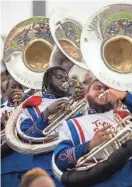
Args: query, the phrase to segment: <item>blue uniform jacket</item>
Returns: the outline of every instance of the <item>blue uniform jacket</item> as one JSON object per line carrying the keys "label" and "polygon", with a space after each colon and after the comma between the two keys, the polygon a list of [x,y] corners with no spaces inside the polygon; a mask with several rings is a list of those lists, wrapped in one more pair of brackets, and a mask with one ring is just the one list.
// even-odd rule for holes
{"label": "blue uniform jacket", "polygon": [[122,102],[127,106],[128,110],[132,113],[132,94],[128,92],[128,94],[127,99]]}
{"label": "blue uniform jacket", "polygon": [[[44,154],[34,155],[29,155],[23,154],[13,151],[11,154],[2,160],[2,169],[1,167],[2,174],[13,172],[20,172],[25,171],[31,169],[35,167],[40,167],[44,169],[51,175],[53,175],[52,169],[51,168],[51,164],[52,152]],[[22,131],[26,133],[28,135],[34,137],[42,137],[41,128],[44,129],[44,124],[48,124],[47,121],[48,123],[47,119],[43,119],[43,115],[41,113],[39,117],[38,114],[34,112],[34,107],[28,107],[28,110],[30,114],[31,117],[32,115],[32,120],[29,118],[28,118],[22,122],[21,127]],[[42,97],[50,99],[55,99],[55,96],[50,94],[46,94]],[[34,122],[38,124],[38,128],[34,128]],[[39,131],[38,129],[39,127],[40,129]]]}
{"label": "blue uniform jacket", "polygon": [[[25,171],[33,168],[33,156],[31,155],[27,155],[23,154],[13,151],[12,153],[3,159],[2,158],[1,165],[1,174],[5,174],[7,173],[14,172]],[[13,107],[13,104],[8,102],[5,103],[7,104],[4,104],[1,106],[2,108],[7,106],[9,107]],[[26,95],[25,94],[25,99],[26,99],[30,96]]]}
{"label": "blue uniform jacket", "polygon": [[[26,134],[29,136],[34,137],[43,137],[42,130],[47,127],[48,123],[48,119],[44,119],[43,114],[44,113],[41,113],[38,118],[37,113],[33,107],[29,107],[28,110],[29,113],[32,117],[32,119],[28,117],[28,118],[23,120],[21,124],[21,130]],[[52,157],[53,151],[49,153],[45,153],[33,156],[33,163],[34,167],[40,167],[44,169],[51,175],[53,175],[51,164]],[[51,94],[46,94],[43,96],[44,98],[55,99],[55,96]],[[80,116],[79,114],[78,116]]]}

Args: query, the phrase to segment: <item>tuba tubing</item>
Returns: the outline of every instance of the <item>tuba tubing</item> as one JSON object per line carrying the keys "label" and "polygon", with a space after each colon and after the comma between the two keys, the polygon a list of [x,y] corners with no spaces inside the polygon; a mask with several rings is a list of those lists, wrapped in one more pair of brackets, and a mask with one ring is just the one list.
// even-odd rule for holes
{"label": "tuba tubing", "polygon": [[[22,105],[23,103],[20,104],[12,113],[12,114],[7,122],[5,130],[5,135],[7,144],[14,150],[21,153],[28,154],[35,154],[44,153],[52,151],[58,142],[58,140],[54,139],[53,138],[51,142],[45,142],[41,144],[32,144],[26,143],[21,141],[16,134],[16,128],[17,120],[18,120],[20,115],[22,111]],[[34,138],[33,139],[34,141]]]}

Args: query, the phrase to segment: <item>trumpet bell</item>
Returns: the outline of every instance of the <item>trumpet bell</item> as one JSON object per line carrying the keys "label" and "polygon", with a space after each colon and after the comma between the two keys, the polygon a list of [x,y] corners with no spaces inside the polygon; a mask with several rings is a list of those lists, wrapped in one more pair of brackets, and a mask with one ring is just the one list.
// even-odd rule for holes
{"label": "trumpet bell", "polygon": [[81,49],[82,55],[87,65],[88,69],[92,72],[95,77],[108,86],[118,90],[125,91],[132,91],[132,33],[132,4],[115,4],[106,7],[100,10],[90,17],[87,22],[83,29],[81,36]]}
{"label": "trumpet bell", "polygon": [[12,77],[21,84],[27,87],[34,89],[41,89],[43,74],[47,69],[54,42],[49,27],[49,19],[45,17],[34,17],[20,23],[13,28],[9,34],[6,40],[4,48],[4,61],[7,68]]}
{"label": "trumpet bell", "polygon": [[74,15],[76,14],[71,11],[66,9],[60,9],[53,11],[50,16],[49,21],[51,32],[53,38],[57,46],[66,57],[75,64],[79,66],[84,69],[87,69],[86,64],[85,64],[81,54],[80,47],[80,38],[82,30],[82,24],[80,20]]}

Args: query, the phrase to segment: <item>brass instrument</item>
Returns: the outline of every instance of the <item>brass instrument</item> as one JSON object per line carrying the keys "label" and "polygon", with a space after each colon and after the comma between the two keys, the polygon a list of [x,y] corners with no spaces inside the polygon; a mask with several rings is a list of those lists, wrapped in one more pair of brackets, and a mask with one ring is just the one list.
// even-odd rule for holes
{"label": "brass instrument", "polygon": [[[83,24],[82,22],[76,13],[70,10],[66,9],[61,8],[63,9],[58,9],[53,11],[50,16],[49,21],[52,37],[53,37],[56,44],[60,51],[74,64],[82,68],[87,70],[88,69],[83,59],[80,48],[80,41],[81,33],[83,28]],[[52,62],[52,58],[51,56],[51,60]]]}
{"label": "brass instrument", "polygon": [[48,69],[48,66],[51,53],[53,48],[54,42],[49,27],[49,18],[43,17],[33,17],[17,24],[10,32],[7,37],[5,42],[4,49],[3,58],[7,69],[13,78],[21,84],[29,88],[36,89],[41,89],[42,81],[44,72]]}
{"label": "brass instrument", "polygon": [[[132,22],[132,5],[124,4],[116,4],[114,5],[110,5],[100,10],[88,19],[86,24],[83,29],[81,37],[81,51],[84,59],[87,65],[90,70],[96,77],[98,79],[105,84],[110,87],[123,91],[132,91],[132,84],[131,80],[132,74],[132,35],[129,27]],[[81,166],[87,161],[94,160],[94,163],[85,167],[77,167],[77,170],[89,169],[98,163],[103,161],[107,159],[111,153],[107,149],[109,145],[113,146],[113,151],[118,148],[126,141],[132,137],[132,113],[122,120],[118,114],[114,114],[116,123],[117,121],[116,131],[112,135],[110,140],[96,147],[83,157],[78,160],[77,166]],[[96,157],[101,152],[105,152],[107,157],[98,161]],[[99,96],[100,99],[106,99],[108,90]],[[95,50],[96,50],[96,55],[93,55]],[[131,15],[129,20],[128,15]],[[90,62],[88,61],[90,57]]]}
{"label": "brass instrument", "polygon": [[[127,140],[132,139],[132,114],[130,114],[126,117],[123,120],[118,114],[114,114],[115,116],[115,121],[117,122],[116,127],[116,132],[113,132],[111,135],[111,139],[106,142],[105,142],[94,148],[87,154],[80,158],[77,162],[77,166],[76,170],[80,171],[81,170],[85,170],[89,169],[97,164],[106,160],[107,160],[110,155],[111,154],[117,149],[119,149],[121,145],[127,141]],[[97,160],[99,159],[97,158],[100,153],[104,152],[105,152],[107,156],[104,158]],[[109,146],[112,146],[113,149],[112,152],[109,152],[108,149]],[[90,163],[91,159],[94,162]],[[86,162],[89,161],[88,163]]]}
{"label": "brass instrument", "polygon": [[43,134],[46,136],[47,136],[60,127],[60,123],[61,124],[63,120],[67,120],[68,119],[76,114],[81,113],[85,113],[87,108],[88,108],[88,103],[86,99],[85,98],[80,100],[81,101],[75,101],[75,90],[77,85],[78,87],[79,83],[78,81],[73,79],[69,79],[69,81],[64,83],[63,82],[63,87],[67,88],[69,90],[69,94],[71,94],[72,95],[68,101],[68,103],[59,110],[56,114],[52,115],[49,116],[49,123],[48,127],[47,127],[43,130]]}
{"label": "brass instrument", "polygon": [[[122,91],[128,91],[132,92],[132,83],[131,79],[132,75],[132,34],[131,30],[132,18],[132,4],[114,4],[103,8],[98,11],[92,15],[84,26],[81,34],[81,38],[80,43],[82,56],[88,68],[96,78],[102,82],[106,85],[112,88]],[[70,170],[86,170],[105,160],[107,160],[110,154],[120,147],[123,143],[132,138],[132,114],[129,113],[126,117],[122,119],[118,114],[114,114],[116,123],[117,121],[115,132],[111,133],[111,138],[109,141],[105,142],[91,150],[90,152],[81,158],[77,162],[77,167]],[[54,155],[52,161],[52,166],[55,176],[60,180],[63,173],[56,165]],[[98,154],[103,153],[107,156],[104,158],[99,158]],[[100,95],[100,99],[105,99],[107,92],[103,93],[105,94]],[[108,148],[109,146],[114,147],[110,153]],[[91,164],[85,162],[93,160]]]}
{"label": "brass instrument", "polygon": [[[30,88],[37,89],[41,89],[42,82],[42,78],[44,73],[48,68],[51,54],[53,49],[54,41],[56,42],[56,38],[53,36],[53,30],[51,34],[52,26],[51,22],[53,18],[51,15],[50,20],[50,25],[49,23],[49,19],[44,17],[34,17],[24,21],[15,26],[11,31],[8,36],[5,43],[4,52],[4,61],[7,68],[10,73],[15,80],[19,82],[23,85]],[[66,119],[76,112],[82,110],[81,106],[83,106],[87,103],[83,101],[83,104],[79,103],[78,109],[74,108],[72,112],[70,111],[69,113],[65,112],[60,117],[56,116],[53,120],[57,117],[58,119],[55,120],[55,122],[52,121],[51,125],[46,128],[44,134],[45,136],[41,138],[35,138],[28,136],[21,131],[20,124],[21,119],[23,114],[22,115],[23,110],[22,106],[24,102],[17,107],[10,117],[7,123],[5,130],[5,134],[7,143],[10,147],[16,151],[28,154],[38,154],[44,152],[52,151],[58,142],[58,134],[55,129],[59,126],[63,119]],[[79,23],[75,21],[69,17],[68,22],[66,22],[74,32],[75,36],[72,35],[73,38],[68,38],[68,35],[58,37],[62,47],[66,47],[70,45],[71,48],[73,48],[75,53],[79,53],[79,49],[78,47],[80,39],[80,35],[82,28]],[[22,142],[20,138],[24,139],[27,143]],[[56,35],[58,33],[61,31],[56,31]],[[62,26],[65,26],[65,22],[64,22]],[[52,134],[53,130],[56,133]],[[75,32],[77,28],[78,32]],[[33,95],[36,96],[37,94]],[[61,48],[58,49],[61,50]]]}
{"label": "brass instrument", "polygon": [[[55,137],[54,139],[50,136],[49,138],[45,137],[37,139],[39,138],[36,138],[30,137],[26,135],[22,132],[22,135],[20,130],[19,132],[19,119],[21,118],[22,108],[23,103],[22,102],[12,113],[12,114],[9,119],[7,123],[7,125],[5,129],[6,141],[9,146],[16,151],[21,153],[30,154],[37,154],[45,152],[49,152],[53,150],[55,146],[58,142],[58,141]],[[30,143],[25,143],[20,140],[19,138],[20,137],[23,138],[29,142]],[[18,135],[16,132],[16,125],[17,127],[18,131]],[[19,133],[19,137],[18,136]],[[40,143],[41,141],[41,145]],[[36,143],[38,144],[35,144]]]}

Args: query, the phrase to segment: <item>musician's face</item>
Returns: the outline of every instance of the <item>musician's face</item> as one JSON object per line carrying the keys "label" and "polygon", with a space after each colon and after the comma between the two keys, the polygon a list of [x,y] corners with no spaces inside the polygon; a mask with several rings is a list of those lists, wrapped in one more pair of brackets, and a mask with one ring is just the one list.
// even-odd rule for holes
{"label": "musician's face", "polygon": [[90,95],[90,99],[91,97],[94,101],[96,103],[100,105],[103,105],[108,103],[106,102],[108,101],[99,99],[99,95],[101,94],[108,89],[108,87],[99,81],[97,81],[93,83],[90,87],[88,94],[89,97]]}
{"label": "musician's face", "polygon": [[12,101],[13,96],[13,92],[17,89],[18,91],[18,89],[22,91],[23,92],[24,92],[23,87],[23,86],[13,79],[10,79],[8,83],[6,84],[8,84],[7,91],[8,100]]}
{"label": "musician's face", "polygon": [[97,113],[103,113],[109,111],[113,109],[113,104],[110,102],[104,100],[100,100],[99,97],[100,93],[101,94],[109,88],[102,83],[98,81],[97,81],[95,82],[90,86],[89,91],[87,96],[90,108],[95,109]]}
{"label": "musician's face", "polygon": [[68,75],[65,71],[61,70],[56,70],[54,74],[53,73],[52,78],[51,84],[50,86],[52,90],[55,95],[61,97],[68,96],[68,89],[63,87],[62,85],[63,83],[68,81],[69,79]]}

